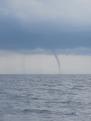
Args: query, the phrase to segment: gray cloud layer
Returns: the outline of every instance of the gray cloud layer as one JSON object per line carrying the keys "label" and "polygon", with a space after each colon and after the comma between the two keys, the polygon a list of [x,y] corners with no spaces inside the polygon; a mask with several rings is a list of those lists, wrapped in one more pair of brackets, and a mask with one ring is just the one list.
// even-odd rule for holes
{"label": "gray cloud layer", "polygon": [[90,8],[91,3],[90,0],[45,0],[47,1],[41,0],[4,0],[0,0],[0,49],[14,49],[19,50],[28,49],[26,50],[39,48],[48,49],[59,49],[78,48],[82,47],[87,48],[91,48],[91,36],[90,32],[91,32],[90,28],[91,20],[91,14],[90,16],[91,10],[91,6]]}
{"label": "gray cloud layer", "polygon": [[36,18],[38,23],[38,21],[52,21],[61,23],[59,22],[61,21],[67,23],[83,24],[86,25],[91,24],[91,1],[89,0],[58,0],[45,0],[47,1],[41,0],[10,0],[4,0],[4,3],[5,7],[6,8],[2,9],[3,13],[11,14],[15,15],[18,19],[24,22],[30,22],[28,23],[36,22]]}

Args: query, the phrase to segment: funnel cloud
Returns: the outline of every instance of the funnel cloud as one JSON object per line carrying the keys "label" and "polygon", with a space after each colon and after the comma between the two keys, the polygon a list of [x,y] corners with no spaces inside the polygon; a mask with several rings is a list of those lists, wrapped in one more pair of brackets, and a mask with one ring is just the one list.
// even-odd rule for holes
{"label": "funnel cloud", "polygon": [[57,54],[55,53],[57,52],[52,51],[53,54],[55,59],[56,59],[56,60],[58,67],[58,74],[62,73],[61,72],[61,66],[59,58]]}

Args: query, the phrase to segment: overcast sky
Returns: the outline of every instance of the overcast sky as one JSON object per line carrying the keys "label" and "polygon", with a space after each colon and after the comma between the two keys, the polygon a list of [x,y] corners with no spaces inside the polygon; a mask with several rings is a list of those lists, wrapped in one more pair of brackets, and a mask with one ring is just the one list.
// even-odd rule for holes
{"label": "overcast sky", "polygon": [[[0,73],[7,73],[8,68],[10,68],[12,64],[11,65],[10,61],[14,61],[14,63],[12,67],[9,71],[9,73],[11,73],[13,69],[14,73],[19,73],[23,72],[13,68],[16,67],[21,67],[21,65],[19,66],[19,57],[23,57],[22,56],[22,52],[27,53],[28,53],[27,58],[28,60],[28,56],[30,61],[27,60],[27,66],[29,65],[29,67],[30,68],[25,70],[29,73],[57,73],[55,61],[50,53],[50,51],[56,51],[59,57],[60,61],[61,61],[61,56],[65,55],[66,56],[63,60],[65,61],[60,65],[63,65],[63,73],[78,73],[91,73],[90,65],[91,66],[89,59],[90,61],[91,57],[91,1],[89,0],[35,0],[0,0],[0,54],[0,62],[2,61],[2,64],[0,63]],[[41,63],[39,65],[34,63],[32,63],[32,60],[36,58],[36,59],[41,61],[40,53],[42,53],[45,59],[43,62],[46,66],[42,68]],[[83,64],[80,68],[75,68],[77,64],[82,65],[80,64],[83,59]],[[73,63],[72,67],[70,62],[65,60],[72,60],[72,64]],[[16,56],[17,60],[17,61],[11,60]],[[47,66],[49,61],[52,60],[51,64],[48,64],[51,66]],[[74,59],[77,60],[74,64]],[[9,55],[9,57],[7,57],[7,52]],[[7,64],[5,64],[5,61],[7,61]],[[49,60],[48,62],[47,63],[48,58]],[[55,65],[51,65],[52,63]],[[30,66],[31,65],[33,65],[33,67]],[[12,50],[12,55],[11,53]],[[9,67],[7,66],[10,65]],[[69,70],[71,71],[66,71]]]}

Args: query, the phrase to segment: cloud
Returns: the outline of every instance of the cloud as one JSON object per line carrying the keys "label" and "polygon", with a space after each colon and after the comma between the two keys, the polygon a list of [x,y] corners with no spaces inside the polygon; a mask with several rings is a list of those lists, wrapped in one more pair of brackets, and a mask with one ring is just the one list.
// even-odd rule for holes
{"label": "cloud", "polygon": [[[54,55],[53,54],[43,53],[36,53],[34,54],[30,53],[18,52],[4,51],[0,51],[0,74],[58,74],[58,67],[57,62]],[[91,74],[91,56],[89,55],[78,55],[72,54],[74,55],[68,54],[70,55],[62,54],[58,54],[58,57],[60,61],[61,67],[61,73],[64,74]]]}
{"label": "cloud", "polygon": [[[89,48],[91,48],[91,30],[89,29],[85,29],[88,24],[90,29],[91,18],[90,15],[91,11],[90,4],[91,2],[88,0],[68,0],[70,1],[64,0],[45,0],[47,1],[41,0],[4,0],[0,0],[0,49],[13,50],[30,50],[38,48],[48,49],[52,50],[53,49],[61,49],[62,52],[63,50],[62,49],[66,49],[65,52],[67,53],[73,48],[78,48],[82,47],[83,48],[88,48],[88,51],[87,49],[83,51],[81,48],[81,53],[90,53]],[[71,28],[72,27],[71,25],[77,26],[82,25],[87,25],[81,29],[78,26],[78,29],[74,28],[75,27]],[[77,49],[76,52],[77,54]]]}
{"label": "cloud", "polygon": [[[53,55],[53,52],[57,54],[58,55],[62,54],[67,55],[86,55],[84,56],[88,55],[91,56],[91,48],[88,48],[81,47],[77,48],[72,48],[58,49],[51,49],[37,48],[33,49],[29,50],[31,49],[25,49],[27,50],[23,49],[17,51],[15,50],[14,52],[22,53],[29,54],[43,54],[47,55],[45,54],[49,55]],[[7,51],[10,52],[12,51]]]}
{"label": "cloud", "polygon": [[32,24],[38,22],[55,22],[61,23],[59,22],[70,24],[75,24],[73,23],[80,25],[91,25],[91,1],[89,0],[58,0],[27,0],[8,0],[4,2],[7,3],[7,10],[17,17],[20,21],[22,21],[26,23],[30,23]]}

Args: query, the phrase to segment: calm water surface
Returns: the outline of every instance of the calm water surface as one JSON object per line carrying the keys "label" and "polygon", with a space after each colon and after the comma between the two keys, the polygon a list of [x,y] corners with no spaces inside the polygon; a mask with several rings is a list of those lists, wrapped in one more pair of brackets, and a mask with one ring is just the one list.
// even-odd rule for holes
{"label": "calm water surface", "polygon": [[0,75],[0,121],[91,121],[91,75],[25,75],[27,76],[21,75]]}

